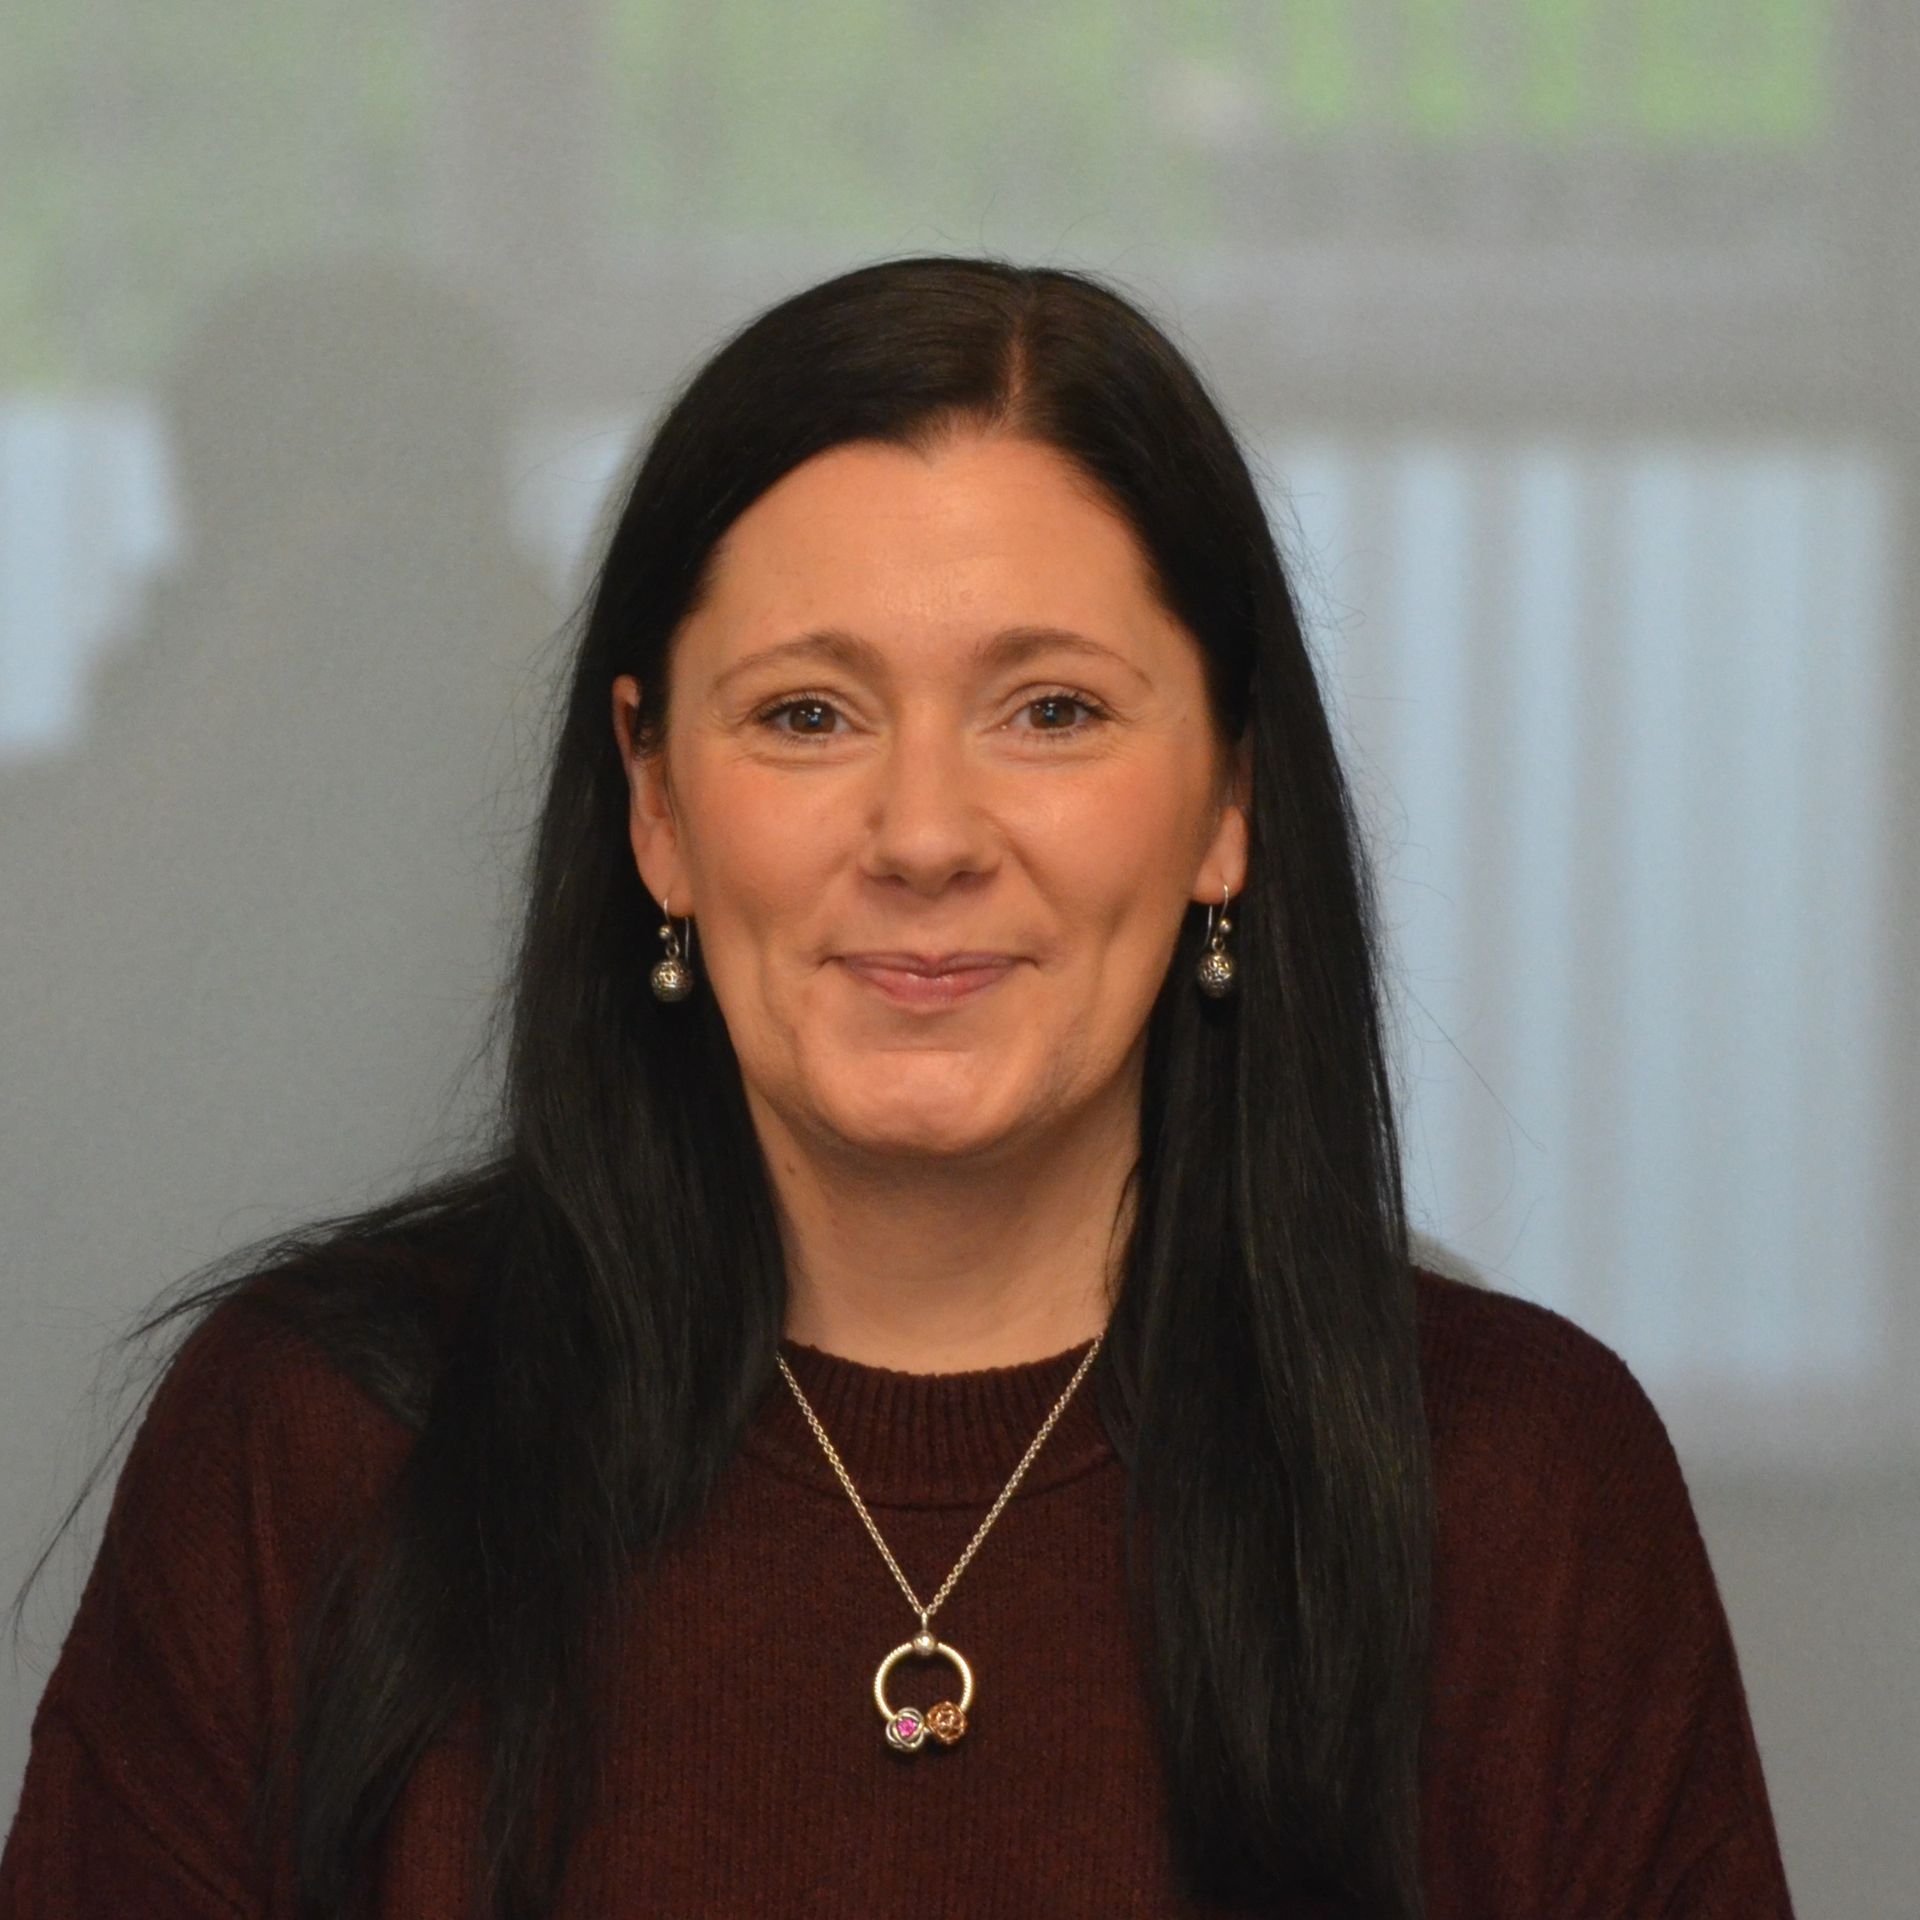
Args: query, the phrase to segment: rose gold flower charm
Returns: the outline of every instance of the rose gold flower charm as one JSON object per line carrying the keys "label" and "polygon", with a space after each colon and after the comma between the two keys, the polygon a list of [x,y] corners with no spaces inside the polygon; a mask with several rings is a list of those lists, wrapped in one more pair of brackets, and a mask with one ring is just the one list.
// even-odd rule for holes
{"label": "rose gold flower charm", "polygon": [[931,1707],[926,1714],[926,1728],[943,1745],[951,1747],[964,1735],[967,1726],[966,1715],[959,1705],[951,1701],[943,1700]]}

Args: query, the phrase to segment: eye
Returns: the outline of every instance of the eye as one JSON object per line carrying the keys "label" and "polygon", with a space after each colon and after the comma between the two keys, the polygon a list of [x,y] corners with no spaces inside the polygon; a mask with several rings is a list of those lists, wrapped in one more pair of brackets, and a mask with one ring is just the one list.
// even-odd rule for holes
{"label": "eye", "polygon": [[1051,722],[1020,730],[1032,731],[1043,735],[1075,737],[1087,733],[1110,717],[1106,709],[1086,695],[1065,689],[1047,691],[1025,702],[1020,711],[1027,714],[1056,713],[1066,709],[1080,708],[1089,718],[1069,724],[1055,724]]}
{"label": "eye", "polygon": [[[1065,688],[1048,690],[1023,702],[1017,713],[1044,717],[1034,726],[1013,728],[1049,737],[1078,738],[1111,718],[1108,710],[1087,695]],[[832,721],[841,711],[823,694],[805,692],[787,696],[754,712],[753,724],[784,739],[826,741],[837,737]],[[788,716],[797,716],[799,725],[783,725]],[[1076,708],[1085,718],[1071,718]]]}
{"label": "eye", "polygon": [[[833,737],[830,727],[819,724],[822,717],[836,715],[839,709],[821,695],[803,693],[782,700],[758,711],[753,717],[755,724],[784,737],[795,739],[829,739]],[[798,713],[807,724],[797,729],[775,724],[788,713]]]}

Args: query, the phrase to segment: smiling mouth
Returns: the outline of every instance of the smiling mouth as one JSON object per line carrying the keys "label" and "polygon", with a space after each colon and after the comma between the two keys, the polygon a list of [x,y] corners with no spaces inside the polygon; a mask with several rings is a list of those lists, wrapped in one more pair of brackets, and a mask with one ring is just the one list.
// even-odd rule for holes
{"label": "smiling mouth", "polygon": [[906,950],[862,950],[840,955],[845,962],[931,975],[1011,964],[1015,955],[987,950],[957,950],[941,953]]}
{"label": "smiling mouth", "polygon": [[1011,955],[965,954],[937,958],[899,954],[855,954],[839,956],[843,967],[851,977],[874,988],[898,1005],[940,1008],[968,999],[1006,978],[1016,963]]}

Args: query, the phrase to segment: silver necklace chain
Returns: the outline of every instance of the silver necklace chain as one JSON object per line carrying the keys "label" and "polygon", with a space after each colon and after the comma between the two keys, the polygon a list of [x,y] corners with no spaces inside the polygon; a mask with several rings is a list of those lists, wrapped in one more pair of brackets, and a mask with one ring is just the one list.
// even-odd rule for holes
{"label": "silver necklace chain", "polygon": [[807,1400],[783,1353],[775,1355],[808,1423],[908,1601],[920,1619],[923,1633],[1025,1474],[1097,1354],[1104,1336],[1104,1329],[1095,1338],[1056,1404],[1046,1417],[1012,1475],[931,1602],[923,1607],[880,1533],[844,1465]]}

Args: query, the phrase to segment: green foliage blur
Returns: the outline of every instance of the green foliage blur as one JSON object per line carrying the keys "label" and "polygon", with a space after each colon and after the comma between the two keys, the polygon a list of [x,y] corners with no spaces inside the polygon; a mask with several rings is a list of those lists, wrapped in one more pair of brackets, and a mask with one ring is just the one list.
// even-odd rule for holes
{"label": "green foliage blur", "polygon": [[[880,249],[936,231],[961,248],[1010,200],[1046,218],[1042,246],[1246,244],[1234,216],[1302,151],[1511,149],[1560,156],[1811,150],[1831,120],[1834,0],[1509,0],[1503,17],[1454,0],[1277,0],[1247,8],[1212,0],[820,0],[607,0],[580,55],[604,91],[602,174],[581,192],[610,218],[609,247],[688,236]],[[214,289],[251,268],[338,242],[428,246],[426,183],[443,62],[431,35],[487,30],[477,12],[339,0],[268,6],[252,0],[65,0],[13,10],[0,63],[0,376],[9,389],[138,382]],[[561,8],[541,28],[563,33],[578,16]]]}
{"label": "green foliage blur", "polygon": [[429,59],[422,14],[374,0],[328,0],[324,5],[263,5],[257,0],[62,0],[60,5],[11,8],[0,51],[0,381],[11,389],[137,383],[165,355],[212,291],[262,265],[340,241],[416,243]]}

